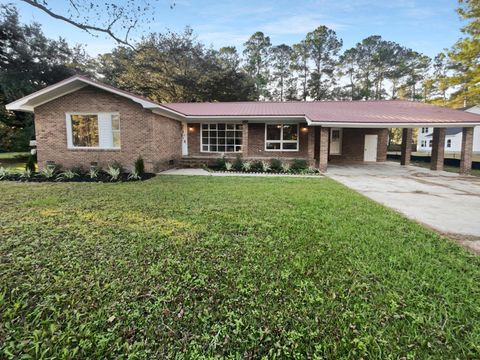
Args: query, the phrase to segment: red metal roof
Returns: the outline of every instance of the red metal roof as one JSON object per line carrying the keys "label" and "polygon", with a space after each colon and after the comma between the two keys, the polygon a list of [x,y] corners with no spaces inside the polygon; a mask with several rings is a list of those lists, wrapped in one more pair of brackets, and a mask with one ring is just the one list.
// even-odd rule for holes
{"label": "red metal roof", "polygon": [[227,117],[242,116],[304,116],[312,122],[373,123],[438,123],[480,123],[480,116],[462,111],[418,102],[398,100],[381,100],[379,101],[326,101],[304,102],[232,102],[210,103],[176,103],[162,104],[162,106],[191,117],[223,116]]}

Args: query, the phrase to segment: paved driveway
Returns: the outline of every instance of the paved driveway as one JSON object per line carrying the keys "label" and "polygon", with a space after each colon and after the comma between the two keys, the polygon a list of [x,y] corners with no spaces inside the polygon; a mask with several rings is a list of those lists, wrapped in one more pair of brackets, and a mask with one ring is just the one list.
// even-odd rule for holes
{"label": "paved driveway", "polygon": [[385,163],[349,165],[329,165],[327,176],[332,178],[380,203],[399,211],[411,218],[458,239],[471,248],[480,251],[480,177],[467,177],[447,172],[435,172],[423,168],[410,166],[406,167],[401,166],[397,163],[385,162]]}

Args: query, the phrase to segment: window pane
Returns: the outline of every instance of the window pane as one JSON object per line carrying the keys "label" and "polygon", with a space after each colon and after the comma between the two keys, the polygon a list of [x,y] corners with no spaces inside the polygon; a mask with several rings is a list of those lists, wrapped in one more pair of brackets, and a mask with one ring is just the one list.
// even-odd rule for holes
{"label": "window pane", "polygon": [[206,130],[207,128],[208,130],[208,124],[202,124],[202,129]]}
{"label": "window pane", "polygon": [[280,140],[281,136],[281,131],[282,125],[267,125],[267,140]]}
{"label": "window pane", "polygon": [[227,130],[233,130],[235,127],[235,125],[233,124],[227,124],[226,126]]}
{"label": "window pane", "polygon": [[112,129],[113,131],[117,130],[120,130],[120,122],[119,115],[113,115],[111,116],[112,124]]}
{"label": "window pane", "polygon": [[235,132],[233,131],[227,131],[226,136],[229,137],[233,137],[231,138],[235,137]]}
{"label": "window pane", "polygon": [[202,140],[203,144],[209,144],[208,138],[203,137]]}
{"label": "window pane", "polygon": [[215,152],[217,151],[217,146],[215,145],[211,145],[210,147],[210,151]]}
{"label": "window pane", "polygon": [[266,147],[269,150],[276,150],[280,149],[280,143],[277,143],[267,142]]}
{"label": "window pane", "polygon": [[202,137],[208,137],[208,131],[207,130],[203,130],[202,133]]}
{"label": "window pane", "polygon": [[217,142],[217,138],[216,137],[214,138],[210,138],[210,144],[215,144],[216,146]]}
{"label": "window pane", "polygon": [[208,145],[203,145],[202,151],[203,150],[204,151],[208,151]]}
{"label": "window pane", "polygon": [[217,149],[217,151],[221,152],[225,152],[225,145],[219,145]]}
{"label": "window pane", "polygon": [[71,115],[72,135],[72,142],[74,146],[85,147],[95,147],[99,146],[98,123],[98,119],[97,115]]}
{"label": "window pane", "polygon": [[297,150],[297,143],[283,143],[283,149],[286,150]]}
{"label": "window pane", "polygon": [[295,124],[287,124],[283,125],[283,140],[297,140],[297,125]]}
{"label": "window pane", "polygon": [[213,129],[217,129],[217,124],[210,124],[210,129],[212,130]]}
{"label": "window pane", "polygon": [[235,143],[235,139],[233,138],[227,138],[227,144],[234,144]]}
{"label": "window pane", "polygon": [[218,138],[218,144],[225,144],[225,138]]}
{"label": "window pane", "polygon": [[219,139],[220,137],[224,138],[225,136],[225,131],[218,131],[218,135]]}
{"label": "window pane", "polygon": [[237,131],[242,131],[242,124],[236,124],[235,127]]}
{"label": "window pane", "polygon": [[218,130],[225,130],[226,126],[226,124],[217,124]]}
{"label": "window pane", "polygon": [[332,141],[338,141],[340,137],[340,131],[338,130],[332,130]]}
{"label": "window pane", "polygon": [[226,147],[226,151],[229,152],[234,152],[234,147],[233,145],[229,145]]}
{"label": "window pane", "polygon": [[242,149],[241,145],[237,145],[236,147],[235,145],[235,151],[238,152],[242,151]]}
{"label": "window pane", "polygon": [[120,147],[120,132],[118,131],[113,131],[112,136],[113,147]]}

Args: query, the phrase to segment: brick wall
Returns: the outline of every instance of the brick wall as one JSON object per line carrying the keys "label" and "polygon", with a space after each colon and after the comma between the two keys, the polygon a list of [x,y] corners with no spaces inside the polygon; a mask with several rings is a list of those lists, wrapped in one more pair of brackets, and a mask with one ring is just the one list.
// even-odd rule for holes
{"label": "brick wall", "polygon": [[[157,171],[167,168],[172,160],[177,162],[181,157],[181,122],[154,114],[149,110],[144,109],[138,104],[126,98],[89,86],[51,101],[35,108],[35,125],[39,166],[43,167],[48,160],[67,168],[79,166],[86,168],[93,162],[97,162],[102,168],[116,161],[120,163],[127,169],[131,169],[135,160],[139,155],[144,157],[146,171]],[[85,149],[68,149],[67,144],[66,121],[66,112],[118,112],[120,116],[120,134],[121,148],[117,150]]]}
{"label": "brick wall", "polygon": [[363,129],[347,128],[343,128],[342,143],[342,150],[341,155],[330,155],[330,161],[334,162],[337,161],[363,161],[364,153],[364,139],[366,134],[378,134],[377,153],[377,162],[386,161],[387,153],[388,133],[388,129],[373,129],[367,128]]}
{"label": "brick wall", "polygon": [[[313,132],[313,128],[308,128],[308,131],[303,131],[301,127],[306,127],[306,124],[299,124],[299,151],[265,151],[265,123],[253,123],[245,124],[244,122],[243,126],[248,126],[248,158],[292,158],[308,158],[309,154],[309,136],[308,138],[309,130]],[[188,124],[188,148],[189,156],[194,157],[211,157],[218,158],[221,153],[208,153],[200,151],[200,124]],[[312,149],[309,155],[313,156],[313,142],[311,143]],[[235,157],[237,154],[230,154],[226,153],[227,157],[231,156]]]}

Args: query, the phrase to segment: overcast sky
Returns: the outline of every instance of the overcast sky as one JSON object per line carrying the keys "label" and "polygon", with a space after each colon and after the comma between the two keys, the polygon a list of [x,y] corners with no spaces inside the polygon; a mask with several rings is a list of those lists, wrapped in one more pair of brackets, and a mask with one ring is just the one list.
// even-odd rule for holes
{"label": "overcast sky", "polygon": [[[216,48],[228,45],[234,45],[241,50],[242,44],[254,31],[262,31],[271,38],[273,44],[292,44],[304,38],[305,34],[320,25],[326,25],[335,30],[344,42],[344,50],[370,35],[380,35],[385,39],[394,41],[431,56],[451,46],[461,36],[460,29],[462,25],[455,10],[457,6],[457,0],[333,0],[280,1],[266,0],[223,1],[213,0],[174,0],[176,6],[171,10],[169,0],[159,0],[156,4],[154,23],[145,24],[139,30],[139,34],[151,31],[162,32],[168,30],[180,31],[187,26],[191,26],[201,41]],[[113,40],[103,36],[94,37],[61,21],[53,19],[32,7],[17,0],[12,1],[20,10],[22,22],[36,21],[42,24],[43,30],[47,36],[56,38],[62,36],[71,44],[79,43],[86,44],[88,52],[93,55],[111,50],[115,44]],[[57,10],[68,2],[64,0],[50,0]],[[12,2],[7,0],[0,0],[0,2]]]}

